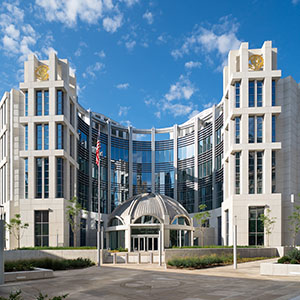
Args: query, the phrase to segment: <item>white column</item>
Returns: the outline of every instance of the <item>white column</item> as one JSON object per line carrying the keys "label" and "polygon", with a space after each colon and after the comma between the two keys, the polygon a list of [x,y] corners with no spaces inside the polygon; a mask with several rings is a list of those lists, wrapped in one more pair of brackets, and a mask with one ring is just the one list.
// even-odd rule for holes
{"label": "white column", "polygon": [[198,146],[198,135],[199,125],[199,121],[198,117],[196,117],[194,123],[194,173],[194,197],[194,212],[197,212],[198,210],[199,203],[198,202],[198,160],[198,151],[199,153]]}
{"label": "white column", "polygon": [[132,156],[133,150],[132,133],[132,126],[130,126],[128,127],[129,139],[129,197],[132,197],[133,195],[133,154]]}
{"label": "white column", "polygon": [[177,171],[178,163],[177,159],[178,155],[178,151],[177,147],[178,143],[177,139],[178,133],[178,126],[176,123],[173,127],[173,136],[174,142],[173,147],[174,147],[173,151],[174,155],[173,154],[174,158],[172,159],[174,159],[173,163],[174,167],[174,199],[177,200],[177,177],[178,179]]}
{"label": "white column", "polygon": [[151,172],[152,176],[151,185],[152,186],[151,189],[152,193],[155,193],[155,128],[152,128],[151,131]]}
{"label": "white column", "polygon": [[108,189],[107,193],[108,193],[107,197],[108,201],[108,213],[111,213],[111,124],[110,119],[107,124],[108,132],[108,137],[107,154],[107,161],[108,161],[107,165],[108,171],[107,169],[108,185]]}
{"label": "white column", "polygon": [[4,237],[5,239],[4,232],[4,220],[0,220],[0,285],[4,284]]}

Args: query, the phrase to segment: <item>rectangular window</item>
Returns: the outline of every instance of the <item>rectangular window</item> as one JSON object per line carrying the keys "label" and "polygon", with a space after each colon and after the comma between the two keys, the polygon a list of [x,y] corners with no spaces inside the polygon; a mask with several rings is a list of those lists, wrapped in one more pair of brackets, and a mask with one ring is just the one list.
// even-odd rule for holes
{"label": "rectangular window", "polygon": [[28,93],[26,90],[25,95],[25,102],[24,113],[25,111],[24,115],[27,116],[28,116]]}
{"label": "rectangular window", "polygon": [[71,200],[74,196],[74,172],[73,168],[74,169],[72,165],[70,165],[70,198]]}
{"label": "rectangular window", "polygon": [[250,151],[249,154],[249,167],[248,165],[249,171],[248,170],[249,177],[249,194],[254,194],[255,192],[255,153],[254,151]]}
{"label": "rectangular window", "polygon": [[74,105],[72,101],[70,99],[70,123],[74,128]]}
{"label": "rectangular window", "polygon": [[216,132],[216,145],[217,145],[222,141],[221,128],[219,128]]}
{"label": "rectangular window", "polygon": [[44,124],[44,149],[47,150],[49,149],[49,126],[48,124]]}
{"label": "rectangular window", "polygon": [[254,107],[255,105],[255,81],[249,81],[249,107]]}
{"label": "rectangular window", "polygon": [[49,91],[47,90],[45,91],[44,92],[44,115],[49,115]]}
{"label": "rectangular window", "polygon": [[257,116],[256,119],[256,142],[258,143],[262,143],[263,139],[263,117],[259,116]]}
{"label": "rectangular window", "polygon": [[256,92],[257,96],[257,107],[262,107],[263,99],[263,81],[257,81],[257,94]]}
{"label": "rectangular window", "polygon": [[226,245],[229,246],[229,211],[227,210],[226,209],[225,213],[226,227],[225,225],[226,235]]}
{"label": "rectangular window", "polygon": [[263,188],[263,151],[262,153],[261,151],[256,153],[257,155],[257,162],[256,167],[257,173],[256,171],[257,179],[257,192],[258,194],[262,194]]}
{"label": "rectangular window", "polygon": [[42,178],[43,174],[42,169],[42,158],[36,158],[36,171],[35,169],[36,175],[36,198],[42,198]]}
{"label": "rectangular window", "polygon": [[49,160],[48,158],[44,158],[44,198],[49,198]]}
{"label": "rectangular window", "polygon": [[235,85],[235,107],[238,108],[240,107],[240,82],[236,82]]}
{"label": "rectangular window", "polygon": [[249,123],[248,127],[249,125],[248,132],[249,130],[248,138],[248,142],[250,143],[254,143],[255,141],[255,117],[251,116],[249,116]]}
{"label": "rectangular window", "polygon": [[24,161],[24,189],[25,199],[28,199],[28,158],[25,158]]}
{"label": "rectangular window", "polygon": [[235,190],[236,194],[240,194],[240,154],[241,154],[240,152],[236,152],[235,155]]}
{"label": "rectangular window", "polygon": [[276,116],[274,115],[272,115],[272,142],[276,142]]}
{"label": "rectangular window", "polygon": [[36,91],[36,116],[41,116],[42,114],[42,91]]}
{"label": "rectangular window", "polygon": [[74,135],[70,133],[70,156],[73,157],[74,157]]}
{"label": "rectangular window", "polygon": [[49,212],[48,210],[46,211],[35,211],[35,246],[38,247],[45,247],[49,246]]}
{"label": "rectangular window", "polygon": [[62,90],[57,90],[56,108],[56,114],[58,115],[62,115],[64,112],[64,94]]}
{"label": "rectangular window", "polygon": [[63,188],[63,175],[64,177],[63,169],[63,165],[64,161],[63,158],[58,157],[56,161],[56,198],[62,198],[64,197]]}
{"label": "rectangular window", "polygon": [[64,128],[62,124],[57,124],[56,127],[57,131],[56,129],[56,149],[63,149],[63,140],[64,136],[63,132]]}
{"label": "rectangular window", "polygon": [[275,193],[276,191],[276,151],[273,150],[272,153],[272,193]]}
{"label": "rectangular window", "polygon": [[235,120],[235,143],[239,144],[240,142],[240,122],[241,118],[240,117],[236,117]]}
{"label": "rectangular window", "polygon": [[276,106],[276,81],[274,80],[272,80],[272,106]]}
{"label": "rectangular window", "polygon": [[264,226],[262,220],[261,222],[261,217],[264,213],[264,208],[262,207],[250,207],[249,210],[249,245],[264,245]]}
{"label": "rectangular window", "polygon": [[28,125],[23,126],[26,128],[24,128],[25,130],[25,150],[28,150]]}
{"label": "rectangular window", "polygon": [[42,124],[37,124],[36,127],[36,150],[42,150]]}

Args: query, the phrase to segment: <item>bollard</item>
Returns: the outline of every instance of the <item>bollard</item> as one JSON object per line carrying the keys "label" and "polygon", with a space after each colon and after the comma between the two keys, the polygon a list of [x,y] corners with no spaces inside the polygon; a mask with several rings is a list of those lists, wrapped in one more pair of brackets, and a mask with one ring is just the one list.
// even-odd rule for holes
{"label": "bollard", "polygon": [[150,254],[150,264],[153,264],[153,252],[148,253]]}
{"label": "bollard", "polygon": [[4,220],[1,220],[0,218],[0,285],[3,284],[4,284],[4,237],[5,239],[4,232]]}
{"label": "bollard", "polygon": [[113,253],[113,264],[116,264],[117,262],[117,254],[115,253]]}
{"label": "bollard", "polygon": [[125,264],[128,264],[128,255],[130,254],[126,253],[125,254]]}
{"label": "bollard", "polygon": [[141,254],[139,251],[138,254],[137,258],[138,262],[136,263],[140,264],[141,262]]}

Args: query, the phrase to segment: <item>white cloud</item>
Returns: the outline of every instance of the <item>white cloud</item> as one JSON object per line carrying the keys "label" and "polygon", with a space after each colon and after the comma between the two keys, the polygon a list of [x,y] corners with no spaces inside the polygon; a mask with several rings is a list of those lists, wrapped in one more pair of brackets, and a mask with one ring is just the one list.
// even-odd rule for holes
{"label": "white cloud", "polygon": [[174,104],[169,102],[165,102],[162,107],[162,110],[171,113],[174,117],[186,115],[190,113],[192,109],[192,107],[191,103],[187,105],[181,104],[180,103]]}
{"label": "white cloud", "polygon": [[166,43],[167,42],[167,38],[166,35],[163,34],[159,36],[158,37],[157,39],[159,43]]}
{"label": "white cloud", "polygon": [[158,111],[154,113],[155,116],[160,119],[161,117],[161,113],[162,112]]}
{"label": "white cloud", "polygon": [[69,66],[69,72],[71,76],[75,76],[76,72],[76,68],[75,68],[71,66]]}
{"label": "white cloud", "polygon": [[129,87],[129,83],[122,83],[115,86],[117,87],[115,88],[120,89],[128,89]]}
{"label": "white cloud", "polygon": [[49,56],[50,53],[55,52],[53,53],[57,54],[57,51],[52,47],[44,47],[43,49],[42,47],[42,52],[48,56]]}
{"label": "white cloud", "polygon": [[300,3],[300,0],[292,0],[292,2],[294,5],[298,5],[296,4]]}
{"label": "white cloud", "polygon": [[122,18],[123,18],[122,14],[118,14],[112,18],[111,17],[107,17],[103,19],[103,28],[108,32],[112,33],[116,32],[119,27],[121,27],[122,23]]}
{"label": "white cloud", "polygon": [[171,54],[175,59],[180,58],[187,54],[190,54],[191,52],[198,53],[201,51],[206,55],[211,55],[209,54],[215,53],[221,58],[222,64],[226,63],[226,58],[229,51],[233,49],[238,49],[241,42],[236,35],[238,27],[238,24],[231,20],[229,15],[220,19],[220,23],[213,26],[209,29],[199,26],[188,36],[185,38],[184,42],[180,48],[172,51]]}
{"label": "white cloud", "polygon": [[119,117],[125,116],[127,115],[130,108],[129,106],[120,106],[118,115],[121,116]]}
{"label": "white cloud", "polygon": [[181,75],[179,79],[176,83],[171,85],[168,93],[166,95],[165,93],[165,97],[168,101],[177,100],[183,99],[188,100],[190,99],[196,90],[196,89],[190,81],[190,80],[182,75]]}
{"label": "white cloud", "polygon": [[130,7],[139,2],[139,0],[120,0],[120,1],[125,3],[128,7]]}
{"label": "white cloud", "polygon": [[17,29],[16,28],[13,24],[11,24],[5,28],[4,32],[9,36],[15,40],[17,40],[18,39],[20,35],[20,31]]}
{"label": "white cloud", "polygon": [[194,110],[189,114],[188,118],[190,119],[194,117],[195,116],[200,113],[200,111],[196,109]]}
{"label": "white cloud", "polygon": [[127,127],[132,126],[132,125],[131,121],[127,120],[122,121],[120,122],[122,125]]}
{"label": "white cloud", "polygon": [[136,41],[132,40],[134,41],[129,41],[125,42],[125,44],[126,48],[130,51],[132,51],[136,44]]}
{"label": "white cloud", "polygon": [[214,102],[209,102],[205,104],[203,104],[203,108],[206,109],[212,107],[214,104]]}
{"label": "white cloud", "polygon": [[185,68],[190,69],[196,68],[200,68],[202,64],[200,63],[202,62],[194,61],[190,61],[185,63]]}
{"label": "white cloud", "polygon": [[6,35],[2,38],[2,40],[3,46],[5,51],[14,53],[18,53],[19,51],[19,43],[12,38]]}
{"label": "white cloud", "polygon": [[97,62],[93,65],[91,65],[87,67],[85,72],[84,72],[82,76],[85,78],[90,77],[95,78],[96,76],[95,72],[102,71],[105,67],[105,65],[104,64],[100,62]]}
{"label": "white cloud", "polygon": [[103,50],[93,53],[101,58],[105,58],[106,56],[105,52]]}
{"label": "white cloud", "polygon": [[150,26],[153,22],[153,14],[151,12],[147,11],[143,14],[143,17],[146,21],[147,19],[148,24],[150,24]]}

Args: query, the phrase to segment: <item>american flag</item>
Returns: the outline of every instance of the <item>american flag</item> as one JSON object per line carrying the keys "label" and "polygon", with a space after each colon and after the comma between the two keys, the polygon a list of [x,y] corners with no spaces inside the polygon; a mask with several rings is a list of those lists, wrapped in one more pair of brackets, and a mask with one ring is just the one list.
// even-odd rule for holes
{"label": "american flag", "polygon": [[101,149],[100,140],[100,128],[99,130],[97,142],[96,153],[96,163],[98,167],[100,163],[100,147]]}

